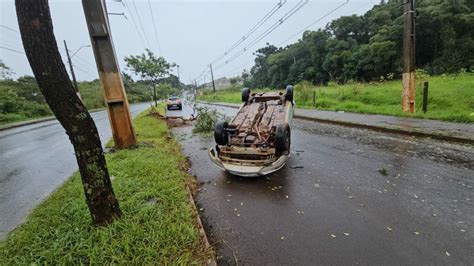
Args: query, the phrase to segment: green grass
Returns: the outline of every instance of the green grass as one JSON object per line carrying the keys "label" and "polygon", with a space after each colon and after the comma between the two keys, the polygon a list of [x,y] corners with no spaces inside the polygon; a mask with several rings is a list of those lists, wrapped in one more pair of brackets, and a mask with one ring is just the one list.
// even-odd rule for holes
{"label": "green grass", "polygon": [[[421,110],[422,100],[422,83],[417,80],[416,89],[416,114],[406,114],[401,111],[401,80],[378,83],[366,84],[356,83],[343,85],[331,84],[326,87],[315,87],[306,81],[295,86],[295,102],[299,108],[314,108],[324,110],[334,110],[361,113],[416,117],[466,123],[474,123],[474,74],[469,73],[459,75],[439,76],[428,78],[429,82],[428,112],[424,114]],[[201,94],[197,99],[212,102],[219,102],[240,103],[241,93],[235,89],[227,91],[219,91],[215,94],[208,92]],[[316,91],[316,104],[313,106],[313,91]]]}
{"label": "green grass", "polygon": [[[32,212],[24,223],[11,233],[6,240],[0,243],[0,265],[23,264],[179,264],[203,263],[209,251],[204,250],[195,223],[195,212],[189,203],[186,191],[186,184],[193,184],[193,178],[182,170],[186,162],[176,141],[170,137],[165,122],[142,113],[135,121],[134,125],[138,139],[142,143],[154,144],[154,148],[143,145],[135,149],[119,151],[106,155],[108,167],[112,179],[113,187],[124,216],[107,227],[96,227],[91,224],[91,219],[85,201],[79,174],[75,174],[36,208]],[[152,198],[156,199],[156,203],[148,202]]]}

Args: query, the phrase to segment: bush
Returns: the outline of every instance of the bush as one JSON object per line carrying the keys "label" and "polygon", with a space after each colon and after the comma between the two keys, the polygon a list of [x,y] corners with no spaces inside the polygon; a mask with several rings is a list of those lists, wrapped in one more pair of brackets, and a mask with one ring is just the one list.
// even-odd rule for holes
{"label": "bush", "polygon": [[202,133],[211,132],[214,128],[214,127],[218,120],[218,112],[215,110],[210,110],[207,106],[205,107],[197,107],[196,109],[198,114],[197,115],[197,121],[195,127],[193,128],[193,132],[196,133]]}

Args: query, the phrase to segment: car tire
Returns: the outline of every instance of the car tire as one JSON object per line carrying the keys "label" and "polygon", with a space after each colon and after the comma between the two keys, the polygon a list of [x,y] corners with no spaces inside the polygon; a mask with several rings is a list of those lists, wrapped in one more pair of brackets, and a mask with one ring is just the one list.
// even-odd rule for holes
{"label": "car tire", "polygon": [[248,101],[250,97],[250,89],[248,88],[243,88],[242,93],[242,102],[248,102]]}
{"label": "car tire", "polygon": [[293,102],[293,95],[294,89],[292,85],[288,85],[286,88],[285,99],[287,101]]}
{"label": "car tire", "polygon": [[228,142],[228,132],[224,130],[228,125],[228,123],[224,121],[220,121],[216,123],[214,130],[214,136],[215,140],[218,145],[226,145]]}
{"label": "car tire", "polygon": [[290,128],[288,124],[280,124],[276,126],[275,135],[275,143],[276,151],[281,154],[290,150],[291,140],[291,133]]}

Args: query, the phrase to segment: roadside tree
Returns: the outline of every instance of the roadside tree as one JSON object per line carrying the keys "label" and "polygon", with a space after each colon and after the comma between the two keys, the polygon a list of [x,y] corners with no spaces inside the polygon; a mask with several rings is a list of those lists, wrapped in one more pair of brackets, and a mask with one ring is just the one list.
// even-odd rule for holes
{"label": "roadside tree", "polygon": [[124,59],[126,63],[127,67],[131,68],[134,73],[152,84],[153,88],[153,97],[156,106],[157,104],[157,98],[156,87],[160,80],[164,78],[169,75],[171,68],[176,65],[173,63],[168,63],[163,57],[154,55],[153,52],[146,48],[146,54],[136,55],[132,55]]}
{"label": "roadside tree", "polygon": [[41,92],[56,117],[65,130],[74,148],[82,180],[86,201],[94,224],[101,225],[106,225],[122,215],[119,205],[113,191],[99,135],[95,123],[75,91],[62,61],[54,34],[48,0],[16,0],[15,3],[18,22],[24,48],[29,62]]}

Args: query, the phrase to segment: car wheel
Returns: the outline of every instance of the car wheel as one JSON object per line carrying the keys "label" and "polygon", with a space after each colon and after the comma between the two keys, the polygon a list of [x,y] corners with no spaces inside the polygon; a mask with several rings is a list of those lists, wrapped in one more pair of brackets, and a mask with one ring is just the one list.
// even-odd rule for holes
{"label": "car wheel", "polygon": [[248,102],[248,101],[250,97],[250,89],[248,88],[243,88],[242,93],[242,102]]}
{"label": "car wheel", "polygon": [[292,85],[289,85],[286,87],[285,100],[292,102],[293,102],[293,93],[294,89]]}
{"label": "car wheel", "polygon": [[223,121],[218,121],[220,122],[216,123],[214,130],[214,137],[217,144],[222,145],[226,145],[228,142],[228,134],[226,130],[225,132],[225,129],[228,125],[228,123]]}
{"label": "car wheel", "polygon": [[291,139],[291,135],[290,128],[288,124],[280,124],[276,126],[275,137],[275,143],[276,149],[278,153],[282,153],[286,152],[290,150]]}

